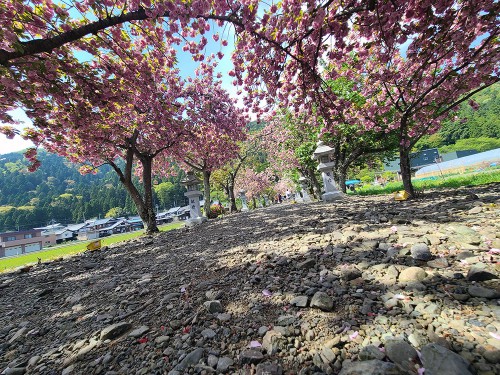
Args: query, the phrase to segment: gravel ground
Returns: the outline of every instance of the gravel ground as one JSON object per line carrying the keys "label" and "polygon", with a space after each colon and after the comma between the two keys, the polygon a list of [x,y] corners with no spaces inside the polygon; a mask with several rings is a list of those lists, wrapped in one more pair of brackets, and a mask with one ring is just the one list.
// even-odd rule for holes
{"label": "gravel ground", "polygon": [[492,375],[500,373],[500,324],[499,317],[500,187],[498,183],[480,187],[427,192],[419,200],[396,202],[389,196],[367,197],[348,197],[333,203],[283,204],[228,216],[196,226],[133,240],[100,250],[0,275],[0,368],[1,374],[221,374],[406,374],[445,375],[467,374]]}

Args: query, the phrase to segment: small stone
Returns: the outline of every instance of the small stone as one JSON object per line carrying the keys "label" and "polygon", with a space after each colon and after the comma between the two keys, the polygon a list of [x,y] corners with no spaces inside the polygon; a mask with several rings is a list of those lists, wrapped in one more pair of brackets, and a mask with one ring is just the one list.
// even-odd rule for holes
{"label": "small stone", "polygon": [[341,277],[343,280],[350,281],[358,278],[362,276],[362,272],[358,269],[355,267],[348,267],[341,270]]}
{"label": "small stone", "polygon": [[449,266],[449,263],[446,258],[437,258],[433,260],[427,262],[427,265],[430,267],[439,269],[446,268]]}
{"label": "small stone", "polygon": [[101,331],[100,338],[103,341],[109,339],[113,339],[120,336],[121,335],[130,329],[132,325],[130,323],[124,322],[120,322],[122,323],[117,323],[107,327]]}
{"label": "small stone", "polygon": [[260,363],[263,359],[264,358],[263,354],[259,351],[254,349],[247,349],[240,352],[239,357],[241,364],[256,364]]}
{"label": "small stone", "polygon": [[467,279],[470,281],[485,281],[494,279],[498,279],[498,277],[492,273],[484,269],[484,267],[480,266],[472,266],[469,270],[467,275]]}
{"label": "small stone", "polygon": [[470,214],[477,214],[482,212],[482,207],[478,206],[474,207],[467,212]]}
{"label": "small stone", "polygon": [[432,257],[432,253],[431,253],[427,244],[423,243],[417,243],[413,245],[412,246],[410,252],[413,259],[420,260],[426,261],[430,260]]}
{"label": "small stone", "polygon": [[468,288],[468,293],[473,297],[483,298],[490,299],[495,299],[500,297],[500,293],[498,291],[484,287],[473,285]]}
{"label": "small stone", "polygon": [[231,320],[231,314],[227,313],[220,313],[216,315],[217,319],[224,322]]}
{"label": "small stone", "polygon": [[150,328],[147,326],[141,326],[141,327],[134,329],[129,335],[129,337],[131,337],[135,338],[143,336],[145,333],[149,332]]}
{"label": "small stone", "polygon": [[67,375],[73,372],[74,369],[74,365],[71,365],[67,367],[62,371],[62,375]]}
{"label": "small stone", "polygon": [[414,363],[418,360],[418,355],[415,349],[409,344],[403,340],[388,340],[385,344],[385,348],[386,354],[389,359],[400,367],[403,371],[410,372],[414,367]]}
{"label": "small stone", "polygon": [[208,300],[219,300],[222,296],[222,292],[218,290],[210,290],[205,293],[205,294]]}
{"label": "small stone", "polygon": [[26,370],[26,368],[24,367],[15,367],[13,368],[8,368],[2,372],[2,375],[21,375],[25,374]]}
{"label": "small stone", "polygon": [[218,359],[216,371],[224,373],[227,371],[228,371],[229,367],[233,366],[234,362],[231,358],[227,357],[222,357]]}
{"label": "small stone", "polygon": [[202,348],[197,348],[185,356],[180,363],[175,366],[174,370],[179,371],[183,371],[189,367],[189,366],[193,366],[197,364],[201,359],[203,355],[204,349]]}
{"label": "small stone", "polygon": [[420,281],[424,280],[427,275],[425,271],[422,268],[418,267],[408,267],[400,272],[399,277],[399,282],[407,282]]}
{"label": "small stone", "polygon": [[20,339],[28,330],[28,328],[26,327],[22,327],[16,332],[8,342],[10,344],[11,344]]}
{"label": "small stone", "polygon": [[285,337],[281,333],[276,330],[270,330],[264,335],[263,339],[262,346],[270,356],[274,354],[285,347],[286,347],[287,341]]}
{"label": "small stone", "polygon": [[487,351],[486,351],[482,354],[485,359],[489,362],[493,364],[497,364],[500,363],[500,350],[489,350]]}
{"label": "small stone", "polygon": [[368,361],[363,361],[355,362],[343,361],[342,369],[338,375],[403,375],[403,373],[399,370],[395,364],[388,362],[384,362],[380,360],[370,360]]}
{"label": "small stone", "polygon": [[379,360],[383,360],[385,356],[385,353],[380,350],[381,349],[373,345],[362,347],[358,355],[358,358],[362,361],[372,360],[375,359]]}
{"label": "small stone", "polygon": [[335,353],[333,352],[331,348],[325,347],[324,347],[320,353],[320,356],[323,362],[327,364],[332,363],[335,361],[336,357]]}
{"label": "small stone", "polygon": [[268,326],[262,326],[260,327],[259,327],[258,331],[258,335],[262,337],[263,336],[268,332],[269,328]]}
{"label": "small stone", "polygon": [[213,313],[222,313],[223,311],[222,305],[220,301],[218,300],[211,300],[213,301],[208,301],[204,303],[204,305],[208,312]]}
{"label": "small stone", "polygon": [[216,332],[213,330],[209,328],[202,330],[201,333],[202,336],[207,339],[211,339],[215,337],[216,336]]}
{"label": "small stone", "polygon": [[297,264],[297,268],[302,269],[310,269],[314,267],[316,263],[317,262],[313,259],[308,259],[302,262]]}
{"label": "small stone", "polygon": [[306,296],[295,296],[290,302],[290,303],[292,306],[301,307],[307,307],[308,301],[308,297]]}
{"label": "small stone", "polygon": [[219,359],[216,355],[210,354],[209,354],[207,359],[207,363],[209,367],[215,368],[217,365]]}
{"label": "small stone", "polygon": [[277,364],[271,363],[262,363],[258,365],[257,366],[256,371],[256,375],[282,375],[283,371],[281,367]]}
{"label": "small stone", "polygon": [[38,356],[38,355],[30,358],[27,365],[28,368],[32,368],[32,367],[36,366],[37,363],[41,360],[41,356]]}
{"label": "small stone", "polygon": [[312,307],[316,307],[324,311],[332,311],[334,306],[334,302],[332,297],[331,297],[327,294],[323,292],[316,292],[312,298],[310,306]]}

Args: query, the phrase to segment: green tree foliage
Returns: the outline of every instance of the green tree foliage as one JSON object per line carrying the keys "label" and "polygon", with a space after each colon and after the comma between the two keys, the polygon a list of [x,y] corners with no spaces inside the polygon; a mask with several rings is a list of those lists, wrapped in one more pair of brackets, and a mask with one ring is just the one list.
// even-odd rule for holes
{"label": "green tree foliage", "polygon": [[440,154],[443,154],[456,151],[463,150],[476,150],[480,152],[487,151],[493,149],[500,148],[500,139],[495,138],[479,137],[481,138],[476,138],[460,139],[454,144],[447,146],[440,147],[439,150]]}
{"label": "green tree foliage", "polygon": [[109,218],[118,217],[124,216],[126,214],[125,210],[121,207],[113,207],[105,214],[105,218]]}
{"label": "green tree foliage", "polygon": [[[420,150],[431,148],[440,148],[443,146],[452,145],[459,140],[467,138],[500,138],[500,83],[496,83],[471,97],[480,106],[476,111],[466,102],[461,104],[459,109],[453,119],[444,122],[439,132],[429,136],[425,136],[416,144],[415,149]],[[446,148],[454,151],[460,148]],[[472,148],[477,149],[477,147]]]}

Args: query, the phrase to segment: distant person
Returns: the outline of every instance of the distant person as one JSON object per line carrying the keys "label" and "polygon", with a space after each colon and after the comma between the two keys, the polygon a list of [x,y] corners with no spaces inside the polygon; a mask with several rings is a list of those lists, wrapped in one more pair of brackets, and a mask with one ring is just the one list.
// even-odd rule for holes
{"label": "distant person", "polygon": [[282,198],[281,194],[278,194],[278,203],[282,203]]}
{"label": "distant person", "polygon": [[286,194],[286,198],[288,201],[291,197],[291,193],[287,188]]}

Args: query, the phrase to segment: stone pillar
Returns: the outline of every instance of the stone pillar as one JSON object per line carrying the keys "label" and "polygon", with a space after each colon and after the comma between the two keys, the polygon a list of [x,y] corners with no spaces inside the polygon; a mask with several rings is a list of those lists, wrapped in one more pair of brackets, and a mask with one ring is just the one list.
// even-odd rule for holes
{"label": "stone pillar", "polygon": [[240,190],[240,198],[242,203],[242,207],[241,211],[244,212],[250,211],[247,205],[247,201],[245,193],[247,192],[244,190]]}
{"label": "stone pillar", "polygon": [[308,203],[312,202],[312,201],[308,193],[307,179],[304,177],[300,177],[299,179],[299,183],[301,184],[302,191],[301,189],[302,197],[303,204],[304,203]]}
{"label": "stone pillar", "polygon": [[334,150],[330,147],[326,145],[320,140],[317,144],[317,148],[313,154],[313,158],[317,159],[319,162],[317,169],[322,172],[322,178],[325,192],[322,196],[323,201],[332,201],[338,199],[342,197],[342,193],[338,190],[335,184],[333,177],[333,171],[334,163],[331,159]]}
{"label": "stone pillar", "polygon": [[193,190],[195,191],[189,191],[184,194],[189,200],[190,214],[190,218],[193,219],[200,218],[201,216],[200,199],[199,199],[201,192],[197,190]]}
{"label": "stone pillar", "polygon": [[187,191],[184,195],[188,198],[189,202],[190,214],[190,219],[186,221],[186,224],[189,225],[199,224],[207,220],[207,218],[201,215],[200,201],[200,197],[202,193],[199,189],[199,185],[200,181],[196,177],[193,172],[188,172],[185,180],[181,181],[186,187]]}

